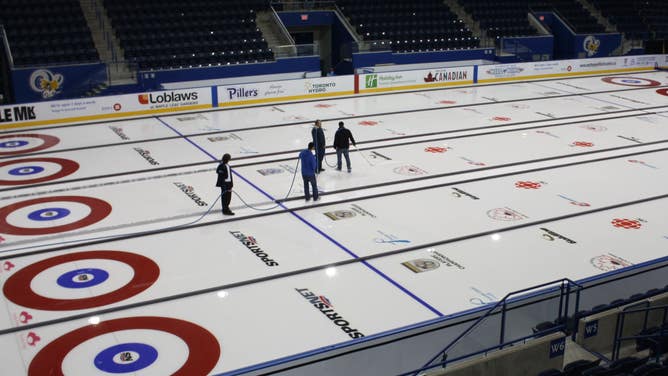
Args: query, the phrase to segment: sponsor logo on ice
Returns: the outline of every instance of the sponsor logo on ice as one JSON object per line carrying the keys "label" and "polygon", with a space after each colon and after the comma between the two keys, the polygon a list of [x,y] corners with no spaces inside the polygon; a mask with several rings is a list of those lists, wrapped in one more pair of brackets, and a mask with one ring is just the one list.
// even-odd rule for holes
{"label": "sponsor logo on ice", "polygon": [[393,170],[394,173],[401,175],[410,176],[426,175],[428,172],[413,165],[405,165],[403,166],[395,167]]}
{"label": "sponsor logo on ice", "polygon": [[352,339],[361,338],[365,336],[362,332],[352,326],[349,320],[348,320],[335,310],[331,300],[323,295],[319,295],[306,288],[295,288],[296,291],[316,309],[320,312],[336,326]]}
{"label": "sponsor logo on ice", "polygon": [[606,272],[621,269],[633,265],[632,263],[622,258],[611,253],[597,256],[590,260],[590,264],[596,268],[602,271]]}
{"label": "sponsor logo on ice", "polygon": [[639,229],[643,226],[641,222],[645,222],[644,220],[638,219],[639,220],[632,219],[620,218],[616,218],[611,221],[611,223],[614,227],[626,229]]}
{"label": "sponsor logo on ice", "polygon": [[402,239],[392,234],[389,234],[379,230],[377,232],[380,236],[373,239],[377,243],[388,244],[397,245],[402,244],[406,244],[410,243],[410,240]]}
{"label": "sponsor logo on ice", "polygon": [[174,182],[173,184],[178,188],[188,197],[193,201],[199,206],[208,206],[208,203],[207,203],[200,198],[195,192],[193,187],[180,182]]}
{"label": "sponsor logo on ice", "polygon": [[487,216],[492,219],[500,221],[514,221],[523,220],[529,217],[515,210],[505,207],[503,208],[498,208],[492,209],[487,211]]}
{"label": "sponsor logo on ice", "polygon": [[270,255],[259,246],[257,241],[254,237],[245,235],[245,234],[239,231],[229,231],[229,233],[235,237],[243,245],[249,250],[257,257],[264,262],[266,266],[270,267],[279,266],[279,263],[271,258],[270,259]]}
{"label": "sponsor logo on ice", "polygon": [[542,238],[549,241],[555,241],[556,239],[560,239],[568,243],[569,244],[576,244],[576,241],[575,241],[547,228],[540,228],[543,232],[541,235]]}

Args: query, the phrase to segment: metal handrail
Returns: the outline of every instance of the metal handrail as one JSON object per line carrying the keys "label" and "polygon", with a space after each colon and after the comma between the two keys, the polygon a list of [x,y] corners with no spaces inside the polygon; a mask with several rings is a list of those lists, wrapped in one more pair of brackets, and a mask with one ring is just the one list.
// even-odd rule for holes
{"label": "metal handrail", "polygon": [[[549,282],[509,293],[496,303],[482,316],[468,328],[465,330],[441,351],[440,351],[433,357],[422,367],[415,371],[414,375],[418,375],[420,371],[440,365],[448,363],[447,360],[441,362],[434,365],[431,364],[440,356],[447,359],[447,352],[474,329],[482,323],[487,318],[492,315],[495,310],[501,306],[503,308],[501,312],[502,317],[501,320],[500,341],[499,345],[486,349],[488,350],[501,348],[505,345],[504,341],[505,333],[505,317],[507,309],[507,304],[510,297],[525,292],[560,283],[560,298],[559,305],[558,320],[561,320],[563,310],[567,318],[568,312],[568,303],[570,294],[571,284],[577,287],[576,295],[575,312],[578,312],[580,292],[584,287],[568,278],[563,279]],[[566,282],[567,289],[564,303],[564,282]]]}
{"label": "metal handrail", "polygon": [[10,45],[9,43],[4,25],[0,24],[0,33],[2,36],[2,43],[3,43],[8,64],[8,68],[11,69],[14,67],[13,57],[11,51]]}
{"label": "metal handrail", "polygon": [[359,43],[361,40],[358,35],[355,29],[349,21],[344,15],[343,12],[337,4],[334,4],[335,8],[335,13],[337,16],[339,20],[344,26],[348,32],[353,38],[355,42]]}
{"label": "metal handrail", "polygon": [[332,0],[314,0],[292,1],[273,0],[269,3],[272,5],[277,4],[283,5],[288,7],[290,11],[296,10],[299,11],[305,10],[306,11],[316,9],[332,9],[336,6],[336,2]]}
{"label": "metal handrail", "polygon": [[270,6],[272,12],[272,16],[279,27],[284,37],[289,41],[291,45],[295,45],[295,42],[292,36],[287,29],[284,24],[280,19],[273,5],[274,4],[273,0]]}
{"label": "metal handrail", "polygon": [[[663,310],[662,326],[668,324],[667,320],[668,318],[668,305],[652,306],[647,306],[650,302],[641,302],[625,308],[620,312],[618,314],[615,331],[615,338],[613,343],[612,358],[614,360],[618,359],[621,351],[621,344],[623,341],[632,340],[640,338],[651,338],[655,336],[651,335],[635,335],[626,337],[622,336],[623,328],[626,315],[636,313],[645,313],[643,325],[643,330],[647,329],[647,322],[650,311],[654,311]],[[637,307],[641,305],[645,305],[645,307]],[[668,330],[668,328],[664,328],[664,330]]]}

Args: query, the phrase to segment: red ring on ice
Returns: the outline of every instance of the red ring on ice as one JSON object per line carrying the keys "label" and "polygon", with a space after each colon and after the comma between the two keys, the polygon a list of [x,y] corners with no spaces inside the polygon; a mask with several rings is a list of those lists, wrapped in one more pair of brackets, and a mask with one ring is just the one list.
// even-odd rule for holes
{"label": "red ring on ice", "polygon": [[71,174],[78,170],[79,166],[77,162],[71,160],[59,158],[25,158],[23,159],[13,160],[6,162],[1,162],[0,167],[8,166],[13,164],[17,164],[35,162],[43,162],[59,164],[61,166],[61,170],[54,174],[38,178],[25,180],[4,180],[0,179],[0,185],[15,185],[34,184],[53,180],[61,178]]}
{"label": "red ring on ice", "polygon": [[[19,202],[0,208],[0,228],[3,233],[15,235],[41,235],[58,233],[78,229],[95,223],[107,217],[111,212],[112,208],[110,204],[105,201],[96,198],[80,196],[52,196],[54,197],[38,198]],[[65,201],[81,203],[90,207],[91,213],[87,216],[77,221],[67,224],[58,226],[41,228],[20,227],[9,224],[7,218],[13,211],[32,205],[47,202],[57,202],[60,201]]]}
{"label": "red ring on ice", "polygon": [[[605,77],[601,80],[605,82],[616,85],[636,87],[648,87],[661,86],[661,82],[649,79],[632,77]],[[616,82],[616,80],[632,80],[643,81],[647,84],[633,84],[621,82]]]}
{"label": "red ring on ice", "polygon": [[[96,250],[63,255],[46,259],[30,265],[13,274],[4,284],[3,291],[5,297],[20,306],[49,311],[63,311],[84,309],[103,306],[121,301],[136,295],[147,289],[157,281],[160,273],[160,268],[154,261],[144,256],[128,252],[104,250]],[[80,299],[57,299],[45,297],[36,293],[31,287],[32,280],[42,272],[52,267],[69,262],[90,259],[101,259],[118,261],[131,267],[134,272],[132,279],[125,285],[115,290],[102,295]]]}
{"label": "red ring on ice", "polygon": [[84,342],[101,335],[123,330],[145,329],[163,331],[174,335],[182,339],[188,345],[188,357],[182,367],[171,375],[176,376],[208,375],[218,362],[220,357],[220,345],[216,338],[207,330],[196,324],[182,320],[172,318],[147,316],[145,317],[137,317],[123,318],[100,322],[99,324],[86,326],[70,332],[54,340],[47,345],[33,358],[28,369],[28,376],[39,376],[44,375],[63,376],[62,365],[64,359],[75,347]]}
{"label": "red ring on ice", "polygon": [[43,150],[49,148],[59,143],[60,139],[54,136],[39,134],[34,134],[19,134],[3,136],[0,136],[0,140],[5,139],[18,138],[22,137],[29,138],[37,138],[43,140],[43,144],[29,149],[25,149],[17,151],[4,152],[0,152],[0,156],[23,154]]}

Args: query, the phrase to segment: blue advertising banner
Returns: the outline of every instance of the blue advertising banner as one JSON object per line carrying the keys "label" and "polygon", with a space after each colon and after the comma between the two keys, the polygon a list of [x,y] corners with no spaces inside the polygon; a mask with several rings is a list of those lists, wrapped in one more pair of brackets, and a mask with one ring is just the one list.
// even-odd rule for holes
{"label": "blue advertising banner", "polygon": [[106,65],[101,63],[88,64],[32,68],[13,69],[11,73],[14,91],[15,101],[19,103],[44,101],[49,100],[78,98],[83,96],[85,92],[98,85],[107,82],[107,74]]}
{"label": "blue advertising banner", "polygon": [[592,34],[588,35],[582,34],[577,34],[574,41],[575,45],[574,46],[577,58],[583,58],[606,57],[611,56],[612,52],[621,46],[622,38],[621,34],[617,33],[611,33],[609,34]]}

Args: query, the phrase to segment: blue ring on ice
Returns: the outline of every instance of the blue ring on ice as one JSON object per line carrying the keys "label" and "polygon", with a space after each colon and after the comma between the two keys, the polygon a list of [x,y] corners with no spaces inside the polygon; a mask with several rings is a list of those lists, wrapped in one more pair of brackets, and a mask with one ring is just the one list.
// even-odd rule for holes
{"label": "blue ring on ice", "polygon": [[0,148],[15,148],[25,146],[29,144],[29,141],[19,140],[18,141],[14,140],[15,141],[7,141],[0,143]]}
{"label": "blue ring on ice", "polygon": [[[149,366],[154,363],[158,356],[158,351],[152,346],[141,343],[126,343],[112,346],[102,351],[95,357],[94,362],[95,366],[101,371],[115,374],[136,372]],[[126,363],[119,363],[114,359],[118,354],[134,352],[139,355],[137,359],[128,360]]]}
{"label": "blue ring on ice", "polygon": [[40,166],[24,166],[22,167],[15,168],[9,171],[10,176],[11,175],[18,176],[22,176],[36,174],[44,171],[44,168]]}
{"label": "blue ring on ice", "polygon": [[105,270],[94,268],[84,268],[75,270],[62,274],[57,280],[57,284],[66,288],[86,288],[95,286],[101,284],[109,278],[109,273]]}
{"label": "blue ring on ice", "polygon": [[46,221],[55,220],[63,218],[67,216],[71,213],[69,209],[63,208],[44,208],[46,209],[41,209],[30,213],[28,216],[29,219],[37,221]]}

